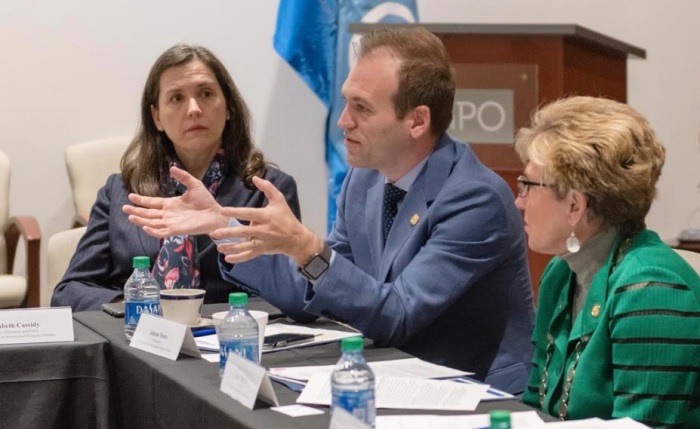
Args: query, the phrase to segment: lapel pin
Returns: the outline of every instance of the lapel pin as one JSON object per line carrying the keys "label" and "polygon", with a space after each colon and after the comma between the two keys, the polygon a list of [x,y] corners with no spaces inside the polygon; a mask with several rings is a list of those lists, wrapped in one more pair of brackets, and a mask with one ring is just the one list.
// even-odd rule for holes
{"label": "lapel pin", "polygon": [[410,224],[413,226],[415,226],[418,222],[420,218],[420,216],[416,213],[411,217],[410,222]]}
{"label": "lapel pin", "polygon": [[595,304],[592,308],[591,312],[591,316],[595,318],[596,318],[599,316],[600,312],[600,304]]}

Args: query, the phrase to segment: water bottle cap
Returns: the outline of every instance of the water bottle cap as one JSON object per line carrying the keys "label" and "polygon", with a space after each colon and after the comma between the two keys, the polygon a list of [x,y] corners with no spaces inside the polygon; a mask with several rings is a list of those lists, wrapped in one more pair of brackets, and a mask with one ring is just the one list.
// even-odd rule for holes
{"label": "water bottle cap", "polygon": [[363,337],[358,336],[356,337],[343,338],[341,341],[341,351],[346,352],[344,351],[348,351],[363,350],[363,341],[364,343]]}
{"label": "water bottle cap", "polygon": [[509,423],[511,422],[511,412],[507,410],[493,410],[489,412],[491,425],[498,423],[498,424]]}
{"label": "water bottle cap", "polygon": [[132,267],[135,268],[150,268],[150,258],[147,256],[135,256],[137,257],[133,257],[133,262]]}
{"label": "water bottle cap", "polygon": [[248,295],[245,293],[239,292],[229,293],[229,305],[246,305],[248,302]]}

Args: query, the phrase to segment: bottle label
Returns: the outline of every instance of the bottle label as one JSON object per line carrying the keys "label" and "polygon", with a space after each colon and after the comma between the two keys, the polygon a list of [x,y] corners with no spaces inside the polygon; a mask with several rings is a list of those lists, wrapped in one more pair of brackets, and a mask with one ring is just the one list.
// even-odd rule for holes
{"label": "bottle label", "polygon": [[240,339],[229,341],[220,342],[220,370],[224,370],[229,352],[232,352],[249,360],[255,363],[259,363],[259,355],[258,338],[253,339]]}
{"label": "bottle label", "polygon": [[146,313],[157,315],[162,315],[161,310],[159,302],[129,302],[125,304],[125,324],[135,327],[138,323],[141,314]]}
{"label": "bottle label", "polygon": [[337,391],[334,388],[332,398],[332,408],[339,407],[344,409],[355,416],[359,420],[364,422],[374,428],[375,416],[375,401],[373,389],[354,391],[345,390]]}

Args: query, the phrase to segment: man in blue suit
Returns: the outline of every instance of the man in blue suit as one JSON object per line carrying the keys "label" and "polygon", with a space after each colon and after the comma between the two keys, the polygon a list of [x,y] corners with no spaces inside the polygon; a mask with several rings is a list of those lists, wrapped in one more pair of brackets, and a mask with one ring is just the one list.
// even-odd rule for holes
{"label": "man in blue suit", "polygon": [[[341,89],[347,104],[337,124],[344,129],[347,158],[351,168],[342,187],[335,226],[324,242],[295,218],[281,193],[269,182],[255,177],[254,183],[270,201],[265,208],[223,208],[210,199],[198,181],[180,170],[171,173],[190,189],[186,195],[172,200],[131,195],[130,200],[144,208],[124,206],[131,220],[153,236],[166,236],[184,232],[210,233],[214,239],[230,239],[217,247],[224,255],[221,266],[224,277],[259,294],[293,318],[304,321],[319,315],[345,320],[379,345],[393,346],[431,362],[475,372],[475,377],[512,393],[522,392],[526,386],[532,349],[530,341],[534,314],[522,221],[509,188],[503,180],[480,163],[468,146],[453,140],[445,133],[451,121],[456,74],[441,40],[422,28],[376,31],[363,37],[358,49],[358,61]],[[251,222],[247,225],[225,228],[230,218]]]}

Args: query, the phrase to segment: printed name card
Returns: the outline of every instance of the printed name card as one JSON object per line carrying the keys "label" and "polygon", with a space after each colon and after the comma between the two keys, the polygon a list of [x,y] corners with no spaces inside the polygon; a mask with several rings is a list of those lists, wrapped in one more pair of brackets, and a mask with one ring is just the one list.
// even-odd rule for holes
{"label": "printed name card", "polygon": [[189,327],[183,324],[168,320],[158,316],[147,313],[143,313],[140,317],[139,321],[129,346],[175,361],[180,353],[195,357],[201,357]]}
{"label": "printed name card", "polygon": [[74,342],[74,336],[71,307],[59,307],[57,308],[42,308],[22,309],[0,310],[0,344],[19,344],[53,342]]}
{"label": "printed name card", "polygon": [[262,401],[275,406],[279,406],[273,387],[265,369],[255,363],[232,352],[230,352],[227,359],[220,388],[221,391],[240,403],[248,409],[253,410],[256,399],[258,398]]}

